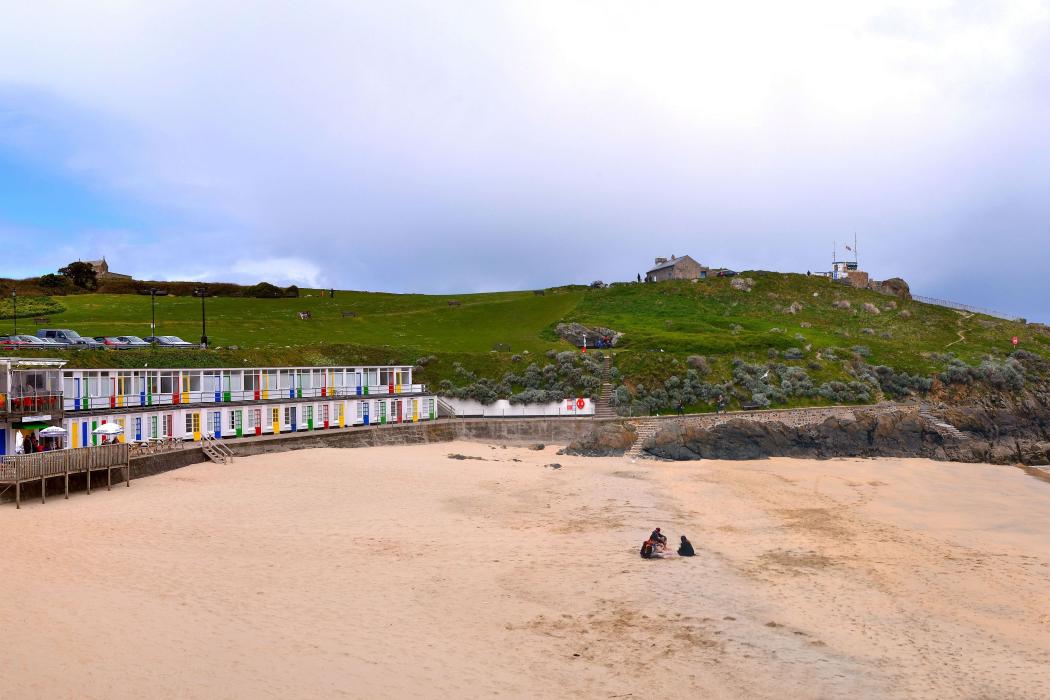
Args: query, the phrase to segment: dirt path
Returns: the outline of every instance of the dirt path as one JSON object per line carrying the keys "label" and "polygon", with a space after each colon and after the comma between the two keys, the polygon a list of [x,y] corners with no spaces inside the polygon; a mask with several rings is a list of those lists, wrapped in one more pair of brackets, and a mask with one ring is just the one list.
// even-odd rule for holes
{"label": "dirt path", "polygon": [[957,321],[957,325],[959,326],[959,330],[957,331],[958,339],[946,345],[946,349],[966,340],[965,333],[967,329],[963,327],[962,323],[970,318],[975,314],[971,313],[959,312],[962,316]]}

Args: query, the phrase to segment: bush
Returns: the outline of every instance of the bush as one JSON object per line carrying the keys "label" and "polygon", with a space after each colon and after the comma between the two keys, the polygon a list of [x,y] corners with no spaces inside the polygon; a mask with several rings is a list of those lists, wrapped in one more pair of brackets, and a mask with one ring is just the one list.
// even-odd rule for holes
{"label": "bush", "polygon": [[285,292],[276,286],[266,282],[261,282],[248,288],[247,292],[248,296],[255,298],[279,298],[283,296]]}
{"label": "bush", "polygon": [[804,352],[800,348],[792,347],[784,351],[783,356],[785,359],[792,360],[801,360],[804,356]]}
{"label": "bush", "polygon": [[702,376],[710,374],[711,370],[708,361],[705,357],[698,355],[691,355],[687,357],[686,363],[694,369]]}
{"label": "bush", "polygon": [[922,376],[903,373],[898,374],[892,368],[885,366],[876,366],[873,372],[883,392],[894,398],[899,398],[916,393],[926,394],[932,386],[932,379]]}

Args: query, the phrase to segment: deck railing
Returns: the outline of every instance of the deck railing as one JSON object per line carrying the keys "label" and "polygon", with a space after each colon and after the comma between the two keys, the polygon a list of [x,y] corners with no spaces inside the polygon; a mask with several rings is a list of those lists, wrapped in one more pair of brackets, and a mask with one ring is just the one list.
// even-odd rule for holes
{"label": "deck railing", "polygon": [[58,450],[24,455],[0,455],[0,483],[10,484],[38,479],[128,465],[129,445],[125,443],[117,443],[108,445],[86,448]]}
{"label": "deck railing", "polygon": [[428,390],[425,384],[388,384],[353,387],[285,388],[281,389],[217,390],[155,393],[143,391],[137,393],[108,396],[97,396],[76,398],[66,397],[64,403],[67,412],[113,408],[132,408],[150,406],[193,405],[239,402],[282,401],[318,399],[337,399],[424,394]]}
{"label": "deck railing", "polygon": [[5,394],[0,394],[0,413],[15,416],[62,413],[63,407],[62,395],[58,393],[50,394],[29,394],[25,395]]}

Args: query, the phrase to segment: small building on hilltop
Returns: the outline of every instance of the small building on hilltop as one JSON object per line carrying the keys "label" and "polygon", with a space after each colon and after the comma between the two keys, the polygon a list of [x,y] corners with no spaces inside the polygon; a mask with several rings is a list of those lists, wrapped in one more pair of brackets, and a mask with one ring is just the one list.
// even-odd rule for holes
{"label": "small building on hilltop", "polygon": [[100,280],[109,279],[132,279],[132,275],[111,272],[107,262],[103,255],[102,259],[94,261],[88,261],[96,273],[96,278]]}
{"label": "small building on hilltop", "polygon": [[698,263],[687,255],[680,257],[672,255],[670,259],[659,257],[655,259],[655,266],[646,273],[645,282],[658,282],[668,280],[686,280],[705,279],[711,274],[711,269]]}

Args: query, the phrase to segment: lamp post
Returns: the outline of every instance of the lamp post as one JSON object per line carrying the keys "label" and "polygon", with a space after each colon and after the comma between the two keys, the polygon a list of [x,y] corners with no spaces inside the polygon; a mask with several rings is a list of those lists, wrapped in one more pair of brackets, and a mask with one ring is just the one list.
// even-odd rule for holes
{"label": "lamp post", "polygon": [[194,293],[200,296],[201,300],[202,324],[201,346],[206,349],[208,345],[208,338],[206,332],[206,311],[205,300],[207,292],[206,287],[202,287],[195,289]]}
{"label": "lamp post", "polygon": [[12,290],[13,317],[14,327],[14,335],[17,335],[17,290]]}
{"label": "lamp post", "polygon": [[155,288],[150,288],[151,304],[151,331],[150,335],[151,341],[151,345],[155,345],[156,339],[155,303],[155,295],[158,290]]}

